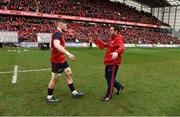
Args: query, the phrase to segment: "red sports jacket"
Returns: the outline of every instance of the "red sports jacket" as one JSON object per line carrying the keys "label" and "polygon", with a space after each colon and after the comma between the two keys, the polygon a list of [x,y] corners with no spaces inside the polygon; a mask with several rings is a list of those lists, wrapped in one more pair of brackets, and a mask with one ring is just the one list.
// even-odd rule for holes
{"label": "red sports jacket", "polygon": [[[120,65],[121,63],[121,57],[123,53],[125,48],[124,49],[123,36],[121,35],[117,35],[113,38],[110,38],[110,41],[108,43],[104,43],[102,40],[98,39],[95,41],[95,44],[99,46],[99,48],[104,49],[102,48],[107,48],[107,49],[104,59],[104,64],[107,65]],[[117,52],[118,54],[118,55],[117,59],[113,60],[112,59],[112,54],[113,52]]]}

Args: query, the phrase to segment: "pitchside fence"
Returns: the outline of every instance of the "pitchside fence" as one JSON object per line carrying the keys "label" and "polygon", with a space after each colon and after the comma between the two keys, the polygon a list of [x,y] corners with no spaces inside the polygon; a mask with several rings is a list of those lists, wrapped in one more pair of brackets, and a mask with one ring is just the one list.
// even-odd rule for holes
{"label": "pitchside fence", "polygon": [[[37,33],[37,42],[20,42],[20,46],[23,47],[38,47],[38,44],[49,44],[51,39],[51,35],[53,34],[49,33]],[[0,31],[0,43],[18,43],[18,33],[16,32],[10,32]],[[174,48],[180,47],[180,45],[172,44],[125,44],[125,47],[148,47],[152,48],[161,47],[176,47]],[[65,46],[70,47],[89,47],[89,43],[79,43],[69,42],[65,44],[67,45]],[[95,43],[94,45],[93,43],[93,47],[96,47]]]}

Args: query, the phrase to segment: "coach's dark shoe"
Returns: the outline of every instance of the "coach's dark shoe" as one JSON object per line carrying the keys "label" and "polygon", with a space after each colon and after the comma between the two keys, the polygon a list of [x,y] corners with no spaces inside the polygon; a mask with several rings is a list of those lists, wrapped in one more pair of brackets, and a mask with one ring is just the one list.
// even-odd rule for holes
{"label": "coach's dark shoe", "polygon": [[56,103],[60,101],[61,100],[53,96],[51,99],[47,99],[47,102],[50,103]]}
{"label": "coach's dark shoe", "polygon": [[86,94],[83,92],[78,92],[77,94],[73,94],[74,99],[75,98],[81,97]]}
{"label": "coach's dark shoe", "polygon": [[105,96],[100,100],[104,102],[111,100],[112,98],[113,97],[109,97]]}
{"label": "coach's dark shoe", "polygon": [[120,89],[117,89],[116,95],[120,95],[119,94],[124,88],[125,87],[121,85]]}

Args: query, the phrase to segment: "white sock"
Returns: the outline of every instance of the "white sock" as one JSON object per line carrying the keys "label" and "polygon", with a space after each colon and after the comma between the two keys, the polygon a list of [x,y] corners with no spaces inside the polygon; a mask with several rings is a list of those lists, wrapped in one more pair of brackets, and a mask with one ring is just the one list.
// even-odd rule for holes
{"label": "white sock", "polygon": [[74,95],[76,95],[78,93],[75,89],[72,93]]}
{"label": "white sock", "polygon": [[51,99],[53,95],[47,95],[47,99]]}

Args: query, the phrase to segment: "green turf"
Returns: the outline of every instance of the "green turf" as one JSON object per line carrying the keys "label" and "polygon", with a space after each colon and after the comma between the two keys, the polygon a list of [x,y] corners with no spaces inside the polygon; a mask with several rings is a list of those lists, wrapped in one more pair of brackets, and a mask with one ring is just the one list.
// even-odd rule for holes
{"label": "green turf", "polygon": [[[168,48],[164,49],[160,48],[147,49],[135,48],[127,48],[124,54],[122,64],[117,75],[116,79],[121,81],[125,87],[124,91],[120,95],[116,96],[114,92],[113,99],[109,102],[105,103],[100,101],[100,98],[105,95],[106,87],[106,82],[104,78],[104,70],[103,59],[105,50],[82,48],[68,48],[69,51],[75,54],[76,58],[76,62],[69,62],[73,72],[74,83],[77,90],[86,92],[85,96],[79,99],[73,99],[65,81],[64,75],[62,75],[58,82],[57,86],[54,93],[57,97],[61,99],[61,102],[56,104],[49,104],[46,102],[47,86],[51,75],[50,71],[39,72],[19,73],[18,74],[17,84],[11,84],[12,74],[0,74],[0,115],[20,115],[25,116],[36,115],[38,116],[79,115],[85,116],[90,115],[114,115],[112,116],[120,115],[124,116],[125,115],[143,115],[141,116],[150,115],[158,115],[163,116],[176,115],[180,115],[180,49],[174,49]],[[27,49],[30,51],[24,52],[22,47],[20,53],[16,52],[8,52],[7,49],[0,49],[0,72],[7,71],[13,71],[15,65],[19,65],[17,70],[50,68],[49,57],[49,51],[44,51],[36,49]]]}

